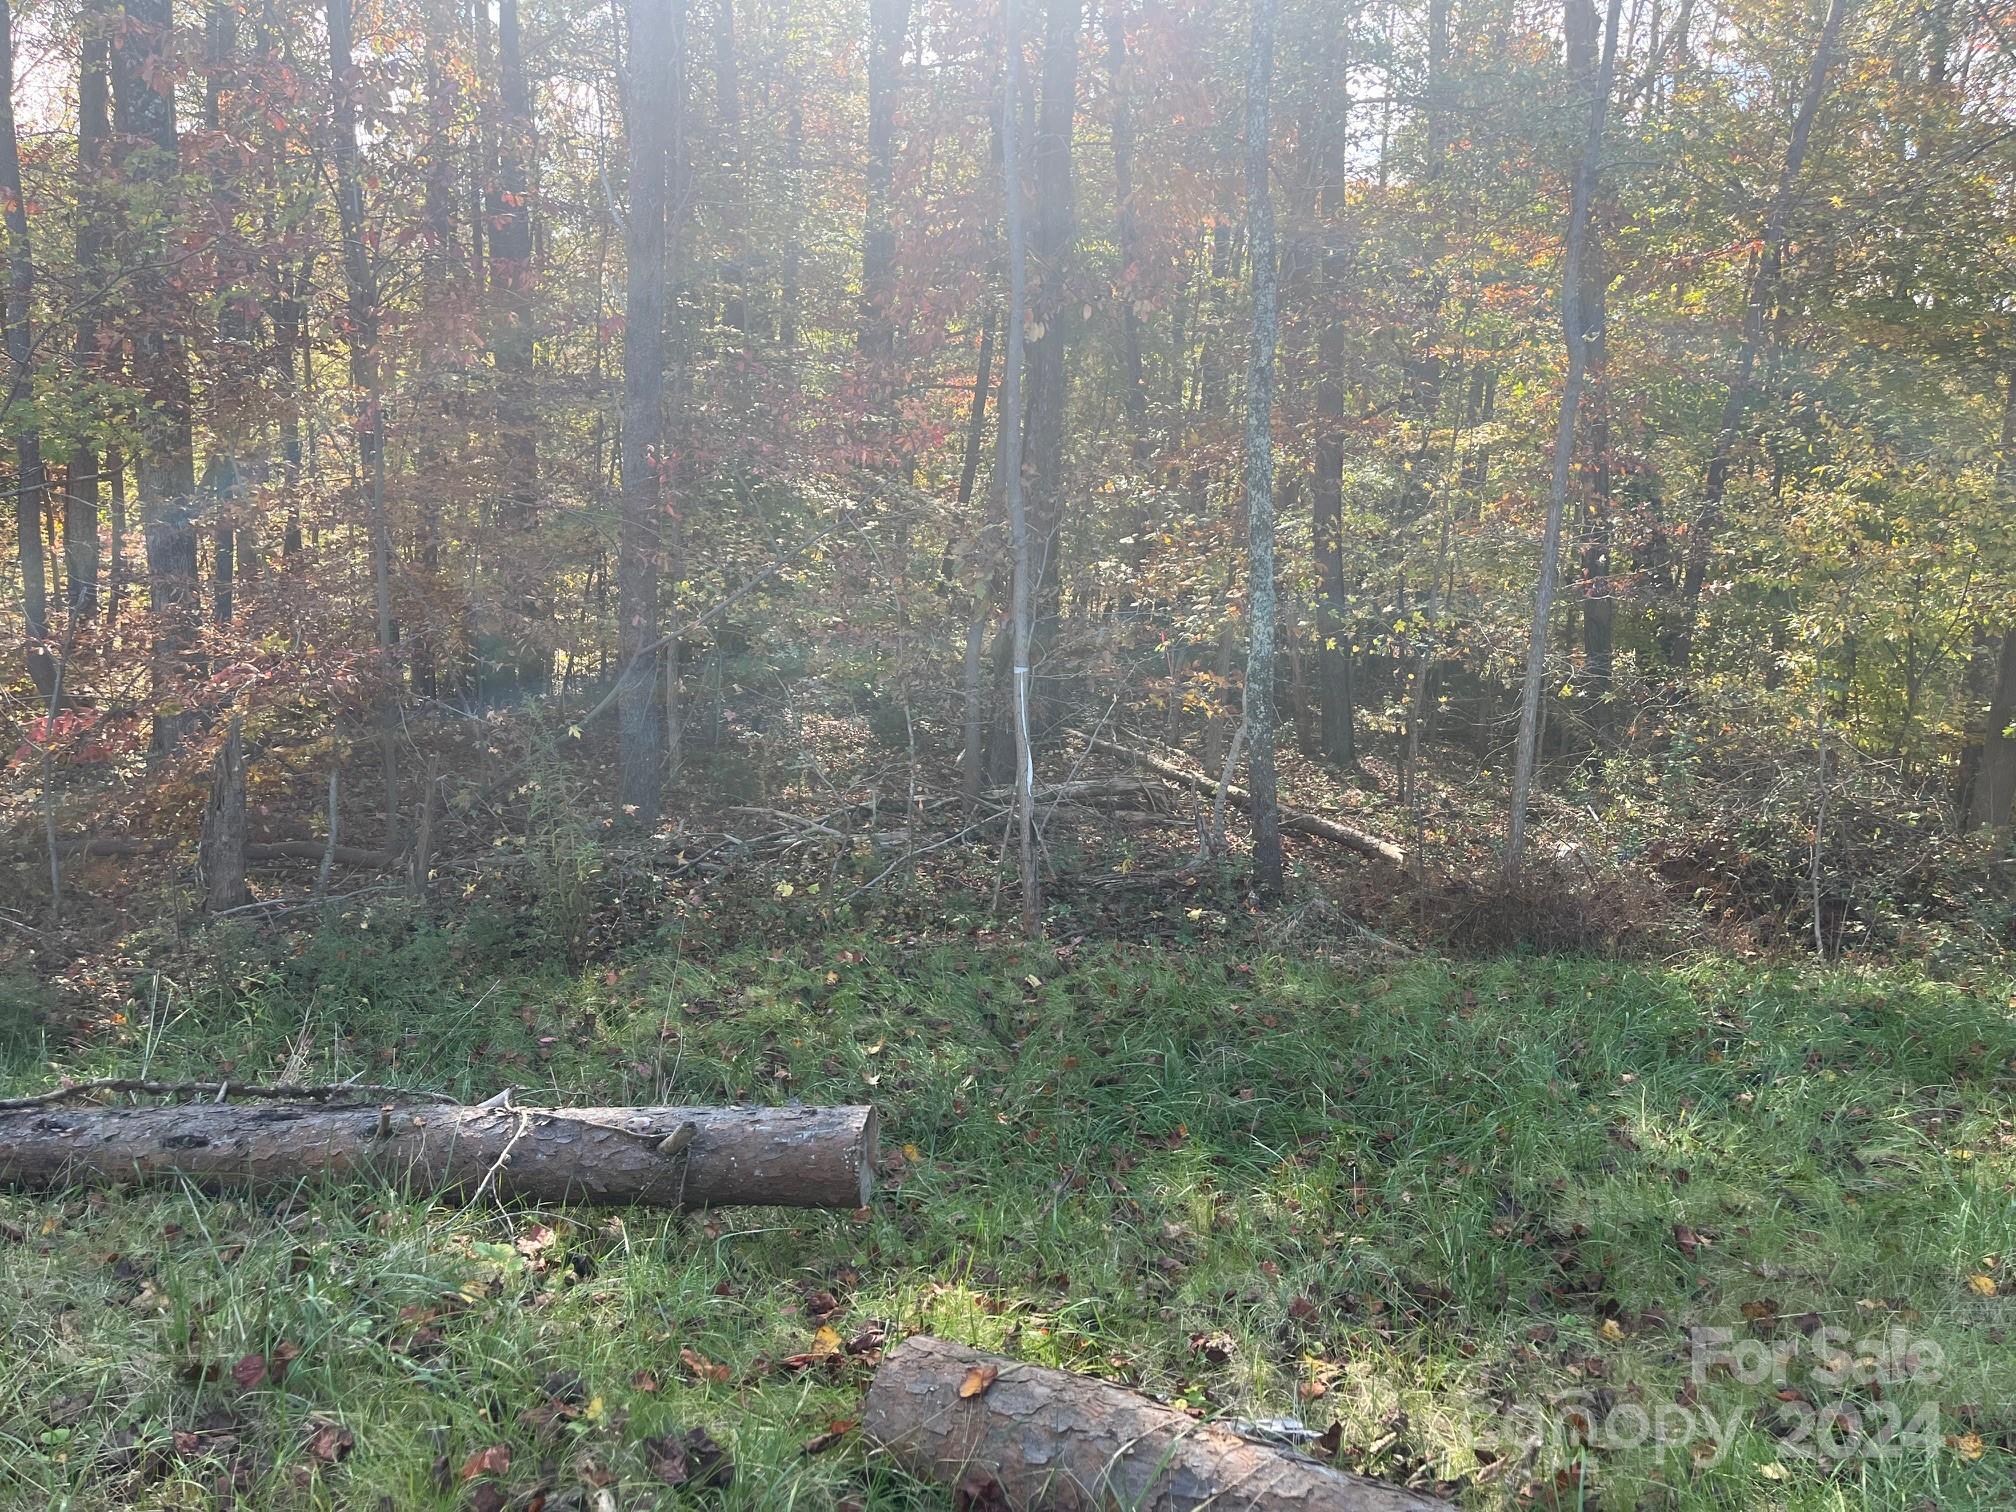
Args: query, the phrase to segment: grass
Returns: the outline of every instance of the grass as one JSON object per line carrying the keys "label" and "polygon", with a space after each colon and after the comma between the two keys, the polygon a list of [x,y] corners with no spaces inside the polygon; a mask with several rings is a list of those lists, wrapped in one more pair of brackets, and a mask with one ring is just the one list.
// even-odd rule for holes
{"label": "grass", "polygon": [[[1213,1414],[1340,1423],[1344,1459],[1372,1473],[1457,1482],[1466,1505],[2006,1507],[2016,1495],[2016,1364],[2006,1346],[2016,1256],[2016,1023],[2007,982],[1961,988],[1888,975],[1704,961],[1660,969],[1567,958],[1338,964],[1253,956],[1223,942],[1048,948],[846,935],[696,963],[669,943],[581,975],[485,969],[480,943],[385,917],[293,945],[219,937],[200,977],[118,1005],[128,1020],[71,1049],[18,1036],[0,1071],[16,1090],[92,1073],[354,1074],[485,1094],[502,1082],[569,1100],[873,1099],[886,1110],[886,1183],[869,1214],[452,1211],[392,1191],[312,1191],[258,1203],[165,1189],[0,1197],[0,1319],[12,1360],[0,1377],[0,1499],[10,1506],[462,1507],[503,1505],[949,1508],[950,1496],[880,1469],[851,1431],[879,1337],[924,1329],[1121,1381]],[[654,1440],[703,1427],[736,1463],[729,1489],[671,1491],[655,1471]]]}

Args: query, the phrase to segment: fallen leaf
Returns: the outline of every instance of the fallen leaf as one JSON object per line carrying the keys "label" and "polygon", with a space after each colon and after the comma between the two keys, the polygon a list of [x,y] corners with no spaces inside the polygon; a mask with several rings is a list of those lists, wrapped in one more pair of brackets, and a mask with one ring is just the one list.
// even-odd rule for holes
{"label": "fallen leaf", "polygon": [[1610,1342],[1621,1342],[1627,1338],[1627,1334],[1621,1325],[1613,1318],[1604,1321],[1599,1330],[1601,1337]]}
{"label": "fallen leaf", "polygon": [[312,1431],[307,1446],[310,1454],[327,1463],[336,1463],[346,1457],[354,1447],[355,1441],[353,1433],[338,1423],[328,1422],[312,1423]]}
{"label": "fallen leaf", "polygon": [[829,1325],[822,1325],[815,1332],[811,1352],[815,1360],[829,1358],[840,1354],[844,1347],[842,1337],[836,1329]]}
{"label": "fallen leaf", "polygon": [[500,1444],[486,1447],[470,1455],[461,1468],[460,1479],[466,1482],[484,1475],[500,1476],[508,1473],[511,1462],[509,1447]]}
{"label": "fallen leaf", "polygon": [[645,1393],[657,1393],[661,1388],[661,1383],[652,1371],[641,1369],[633,1373],[630,1382],[633,1389]]}
{"label": "fallen leaf", "polygon": [[1985,1444],[1981,1435],[1972,1432],[1959,1435],[1947,1435],[1944,1440],[1945,1444],[1965,1460],[1974,1461],[1981,1459],[1985,1451]]}
{"label": "fallen leaf", "polygon": [[1983,1296],[1995,1296],[1998,1291],[1998,1285],[1994,1279],[1984,1274],[1977,1274],[1968,1277],[1968,1286],[1975,1294]]}
{"label": "fallen leaf", "polygon": [[998,1376],[998,1366],[991,1363],[981,1363],[970,1368],[958,1388],[958,1397],[963,1400],[977,1397],[985,1393],[994,1383]]}
{"label": "fallen leaf", "polygon": [[266,1377],[268,1369],[265,1354],[255,1352],[244,1355],[231,1369],[232,1380],[242,1389],[249,1391],[260,1385]]}
{"label": "fallen leaf", "polygon": [[694,1376],[702,1381],[725,1382],[730,1379],[732,1373],[728,1365],[715,1363],[689,1346],[682,1346],[680,1353],[681,1361]]}

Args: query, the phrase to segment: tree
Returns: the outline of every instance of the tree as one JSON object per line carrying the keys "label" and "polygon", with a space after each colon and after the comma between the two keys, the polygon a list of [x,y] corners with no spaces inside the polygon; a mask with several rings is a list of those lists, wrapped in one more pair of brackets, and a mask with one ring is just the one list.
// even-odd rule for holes
{"label": "tree", "polygon": [[629,0],[630,53],[625,94],[630,138],[629,197],[625,216],[626,286],[623,360],[622,507],[618,570],[618,716],[620,736],[620,802],[639,824],[654,824],[660,808],[664,753],[656,694],[660,562],[664,551],[666,461],[663,444],[667,192],[673,120],[680,101],[672,83],[684,75],[674,51],[673,7],[684,0]]}
{"label": "tree", "polygon": [[1284,881],[1275,757],[1276,723],[1274,692],[1277,609],[1272,418],[1278,338],[1278,272],[1271,187],[1271,85],[1278,0],[1254,0],[1247,86],[1245,166],[1253,307],[1246,394],[1245,483],[1249,528],[1249,641],[1243,711],[1253,809],[1255,882],[1262,895],[1278,894]]}
{"label": "tree", "polygon": [[1011,687],[1015,763],[1014,782],[1022,928],[1030,939],[1041,934],[1041,894],[1035,845],[1033,742],[1031,725],[1032,589],[1033,561],[1030,523],[1024,501],[1023,456],[1025,328],[1030,316],[1026,271],[1028,253],[1020,167],[1018,107],[1021,96],[1021,37],[1018,0],[1004,0],[1002,19],[1006,65],[1000,129],[1010,288],[1006,348],[997,423],[1001,434],[999,453],[1012,556],[1011,619],[1012,648]]}
{"label": "tree", "polygon": [[199,606],[193,428],[189,373],[181,303],[169,275],[169,239],[180,218],[180,140],[172,91],[173,23],[171,0],[127,0],[124,24],[115,31],[110,58],[117,143],[114,162],[128,192],[127,262],[133,267],[132,371],[140,393],[135,468],[145,541],[154,636],[153,680],[157,706],[153,721],[153,749],[164,754],[178,746],[197,719],[191,703],[202,664],[196,629]]}
{"label": "tree", "polygon": [[[1558,577],[1563,523],[1587,356],[1588,309],[1581,290],[1591,205],[1600,168],[1605,117],[1611,92],[1617,48],[1621,0],[1609,0],[1600,62],[1589,85],[1588,123],[1582,153],[1573,173],[1570,212],[1565,239],[1560,310],[1566,363],[1554,445],[1552,478],[1542,541],[1516,743],[1510,818],[1504,864],[1507,879],[1518,879],[1523,860],[1528,806],[1537,757],[1541,708],[1553,605]],[[1567,0],[1571,36],[1577,29],[1576,11],[1589,5],[1589,0]]]}
{"label": "tree", "polygon": [[[85,296],[79,301],[74,351],[78,373],[87,382],[102,382],[104,376],[97,300],[104,278],[105,208],[103,190],[110,121],[106,20],[99,0],[87,0],[80,18],[75,250],[78,278]],[[90,620],[99,610],[99,515],[101,450],[87,430],[70,452],[65,490],[64,541],[69,608],[76,620]]]}
{"label": "tree", "polygon": [[0,105],[0,191],[8,240],[8,274],[5,343],[13,375],[6,395],[8,426],[16,458],[15,510],[23,593],[23,622],[27,664],[38,692],[46,699],[55,686],[55,666],[48,650],[47,585],[40,527],[46,489],[34,395],[35,343],[29,318],[34,297],[34,271],[12,98],[14,77],[11,6],[0,0],[0,86],[7,93]]}
{"label": "tree", "polygon": [[346,294],[346,328],[359,492],[365,503],[375,613],[378,674],[385,685],[381,692],[381,756],[387,832],[395,830],[399,812],[396,749],[393,734],[397,680],[391,600],[391,540],[385,505],[384,404],[378,347],[380,328],[378,279],[365,229],[361,163],[358,147],[350,0],[327,0],[326,11],[331,63],[332,139]]}
{"label": "tree", "polygon": [[1669,645],[1669,657],[1676,670],[1684,670],[1689,663],[1713,541],[1720,521],[1735,450],[1751,394],[1758,357],[1766,335],[1766,320],[1775,310],[1790,233],[1789,219],[1809,144],[1812,126],[1825,92],[1841,28],[1848,9],[1847,0],[1832,0],[1810,66],[1762,233],[1756,269],[1745,306],[1738,352],[1702,485],[1702,497],[1689,532],[1680,599],[1679,623]]}

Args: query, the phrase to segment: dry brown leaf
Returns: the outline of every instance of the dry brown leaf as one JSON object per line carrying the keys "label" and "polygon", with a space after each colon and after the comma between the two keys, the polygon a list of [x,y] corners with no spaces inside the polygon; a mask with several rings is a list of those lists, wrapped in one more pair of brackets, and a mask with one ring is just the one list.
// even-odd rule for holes
{"label": "dry brown leaf", "polygon": [[998,1376],[998,1367],[991,1363],[981,1363],[970,1368],[958,1388],[958,1397],[963,1400],[977,1397],[985,1393],[994,1383]]}

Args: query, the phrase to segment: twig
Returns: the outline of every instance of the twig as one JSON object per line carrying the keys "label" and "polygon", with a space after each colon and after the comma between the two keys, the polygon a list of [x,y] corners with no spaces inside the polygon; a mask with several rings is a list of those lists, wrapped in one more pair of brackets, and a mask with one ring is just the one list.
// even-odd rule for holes
{"label": "twig", "polygon": [[470,1201],[471,1207],[481,1201],[506,1163],[514,1147],[529,1129],[532,1121],[532,1111],[517,1108],[518,1118],[517,1125],[471,1196]]}

